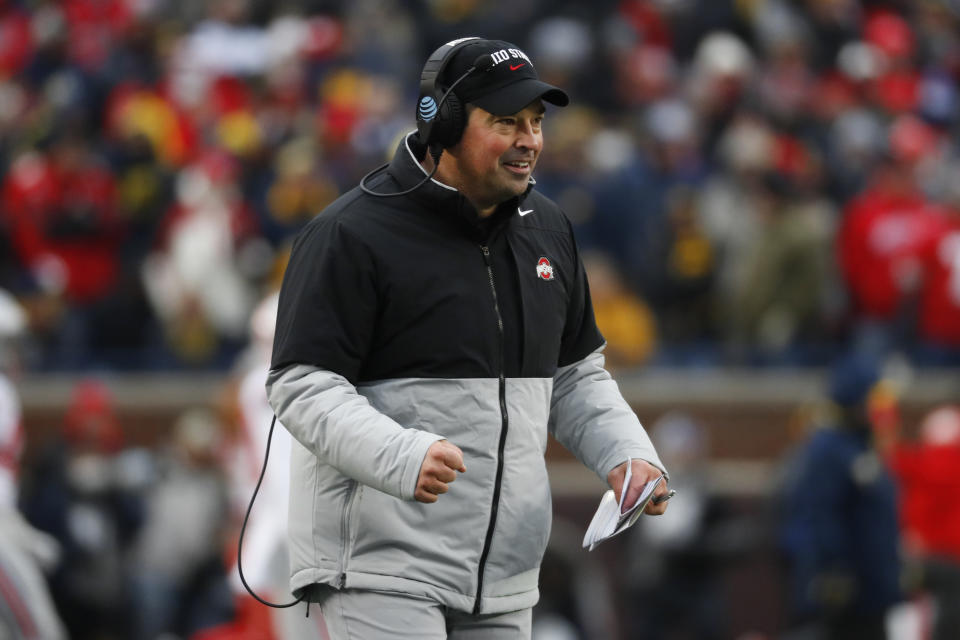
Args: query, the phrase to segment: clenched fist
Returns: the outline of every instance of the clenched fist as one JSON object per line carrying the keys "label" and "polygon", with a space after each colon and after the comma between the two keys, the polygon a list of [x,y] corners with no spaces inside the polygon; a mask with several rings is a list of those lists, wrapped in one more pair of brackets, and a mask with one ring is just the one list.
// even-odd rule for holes
{"label": "clenched fist", "polygon": [[422,463],[414,496],[416,500],[425,503],[433,503],[437,501],[439,495],[448,492],[448,484],[454,481],[458,472],[466,472],[463,460],[463,453],[458,447],[445,440],[440,440],[432,444],[428,450]]}

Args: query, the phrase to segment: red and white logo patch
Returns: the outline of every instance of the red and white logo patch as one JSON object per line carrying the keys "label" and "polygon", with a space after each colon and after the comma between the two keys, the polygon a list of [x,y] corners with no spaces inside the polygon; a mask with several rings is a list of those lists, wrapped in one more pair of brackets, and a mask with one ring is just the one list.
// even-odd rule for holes
{"label": "red and white logo patch", "polygon": [[538,277],[545,280],[554,280],[554,270],[549,260],[545,257],[541,257],[538,261],[536,269]]}

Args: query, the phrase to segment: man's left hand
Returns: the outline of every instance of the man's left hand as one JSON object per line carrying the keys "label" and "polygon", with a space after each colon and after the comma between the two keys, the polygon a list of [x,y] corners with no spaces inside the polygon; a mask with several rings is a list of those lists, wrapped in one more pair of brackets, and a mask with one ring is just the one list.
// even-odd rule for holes
{"label": "man's left hand", "polygon": [[[623,505],[631,505],[636,502],[644,487],[649,481],[661,476],[663,472],[644,460],[631,459],[631,480]],[[616,499],[619,503],[623,483],[626,472],[626,462],[619,465],[607,474],[607,482],[614,491]],[[667,510],[668,500],[656,505],[652,498],[647,504],[643,512],[649,515],[661,515]],[[665,479],[659,483],[654,491],[654,498],[668,493],[667,481]]]}

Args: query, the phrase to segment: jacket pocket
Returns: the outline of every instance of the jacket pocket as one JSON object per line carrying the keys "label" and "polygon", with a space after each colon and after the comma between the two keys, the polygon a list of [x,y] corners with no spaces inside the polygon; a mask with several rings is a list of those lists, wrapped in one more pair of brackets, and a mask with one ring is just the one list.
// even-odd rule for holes
{"label": "jacket pocket", "polygon": [[339,584],[341,588],[345,585],[345,576],[349,563],[352,550],[358,531],[356,514],[358,510],[357,506],[362,497],[363,485],[351,479],[341,516],[340,530],[341,548],[339,568],[340,575]]}

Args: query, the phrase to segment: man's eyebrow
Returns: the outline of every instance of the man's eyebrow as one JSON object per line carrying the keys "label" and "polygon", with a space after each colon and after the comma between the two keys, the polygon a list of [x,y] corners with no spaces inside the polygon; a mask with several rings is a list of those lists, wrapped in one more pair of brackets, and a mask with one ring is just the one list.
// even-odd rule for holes
{"label": "man's eyebrow", "polygon": [[[491,121],[499,120],[505,118],[515,118],[520,117],[522,110],[521,111],[513,114],[503,115],[498,115],[490,113],[488,117]],[[542,103],[535,107],[534,106],[536,115],[543,116],[546,112],[546,107]]]}

